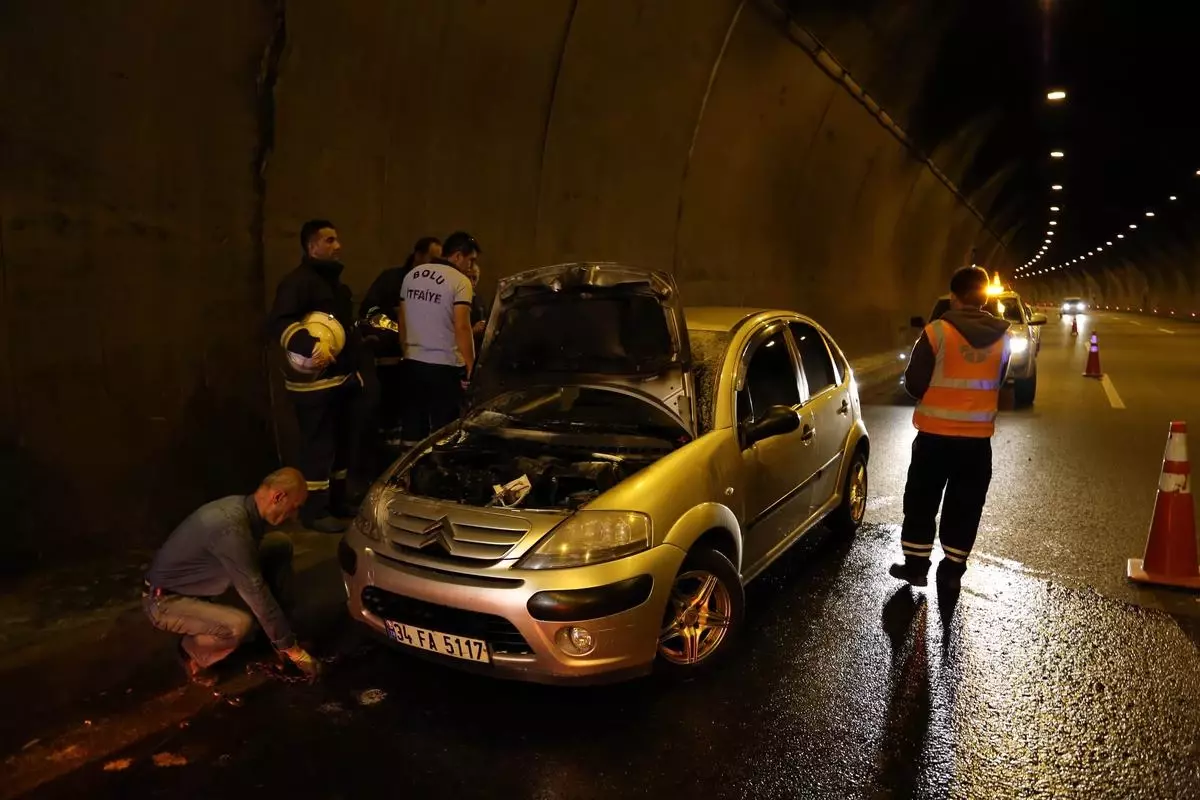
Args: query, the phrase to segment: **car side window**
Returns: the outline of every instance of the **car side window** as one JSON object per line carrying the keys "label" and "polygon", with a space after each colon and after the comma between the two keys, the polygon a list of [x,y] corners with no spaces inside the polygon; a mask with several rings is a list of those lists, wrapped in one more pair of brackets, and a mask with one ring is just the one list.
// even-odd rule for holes
{"label": "car side window", "polygon": [[837,385],[837,379],[832,360],[821,333],[811,326],[800,322],[791,322],[789,325],[799,353],[810,396],[814,396],[824,390]]}
{"label": "car side window", "polygon": [[797,406],[801,401],[795,365],[787,345],[784,331],[780,330],[759,343],[754,350],[748,365],[744,387],[737,395],[737,416],[739,423],[761,417],[773,405]]}

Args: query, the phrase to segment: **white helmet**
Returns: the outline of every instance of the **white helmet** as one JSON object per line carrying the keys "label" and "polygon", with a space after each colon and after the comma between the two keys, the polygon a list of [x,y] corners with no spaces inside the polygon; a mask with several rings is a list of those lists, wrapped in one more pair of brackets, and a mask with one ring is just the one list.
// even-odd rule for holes
{"label": "white helmet", "polygon": [[299,322],[289,327],[282,339],[291,371],[298,380],[313,380],[319,376],[323,369],[314,365],[311,355],[302,355],[285,348],[292,336],[302,329],[318,341],[326,343],[335,359],[339,356],[345,346],[346,336],[343,326],[333,315],[326,312],[311,312]]}

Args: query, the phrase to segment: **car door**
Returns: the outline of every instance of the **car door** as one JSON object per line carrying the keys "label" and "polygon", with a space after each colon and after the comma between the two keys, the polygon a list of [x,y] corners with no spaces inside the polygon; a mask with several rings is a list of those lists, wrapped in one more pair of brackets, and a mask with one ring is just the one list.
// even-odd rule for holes
{"label": "car door", "polygon": [[848,376],[834,361],[830,344],[822,332],[806,322],[792,321],[789,325],[799,358],[804,381],[808,390],[808,396],[803,409],[811,415],[816,432],[814,477],[810,494],[810,514],[814,514],[831,501],[839,488],[838,481],[845,446],[853,421]]}
{"label": "car door", "polygon": [[740,426],[762,416],[771,407],[781,405],[793,408],[802,418],[796,431],[760,441],[744,449],[742,456],[746,477],[744,562],[748,572],[753,572],[761,561],[770,557],[777,546],[807,518],[810,506],[811,479],[817,464],[817,434],[811,412],[803,407],[804,389],[786,324],[781,322],[766,329],[753,338],[744,352],[740,366],[735,409]]}

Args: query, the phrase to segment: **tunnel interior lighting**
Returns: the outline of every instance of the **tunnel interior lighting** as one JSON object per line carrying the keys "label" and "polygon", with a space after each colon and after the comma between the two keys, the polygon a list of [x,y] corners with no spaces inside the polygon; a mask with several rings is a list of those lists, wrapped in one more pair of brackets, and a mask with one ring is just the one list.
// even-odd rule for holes
{"label": "tunnel interior lighting", "polygon": [[1050,226],[1055,226],[1057,225],[1057,221],[1051,220],[1049,223]]}
{"label": "tunnel interior lighting", "polygon": [[1155,213],[1152,211],[1147,211],[1145,215],[1146,217],[1151,218],[1155,216]]}
{"label": "tunnel interior lighting", "polygon": [[1125,234],[1118,234],[1116,238],[1121,239],[1125,238],[1124,235]]}
{"label": "tunnel interior lighting", "polygon": [[1136,229],[1138,225],[1134,224],[1130,224],[1129,227],[1131,229]]}
{"label": "tunnel interior lighting", "polygon": [[1063,151],[1053,151],[1049,154],[1051,158],[1060,159],[1065,155]]}
{"label": "tunnel interior lighting", "polygon": [[1063,187],[1063,186],[1059,184],[1051,185],[1051,189],[1054,191],[1061,191]]}
{"label": "tunnel interior lighting", "polygon": [[1061,208],[1057,206],[1051,206],[1049,210],[1052,212],[1058,212]]}
{"label": "tunnel interior lighting", "polygon": [[1108,241],[1105,243],[1109,246],[1112,246],[1113,244],[1113,242],[1112,241]]}
{"label": "tunnel interior lighting", "polygon": [[1059,102],[1065,100],[1067,96],[1066,92],[1060,89],[1056,89],[1048,92],[1046,96],[1047,100],[1054,102]]}
{"label": "tunnel interior lighting", "polygon": [[1177,199],[1177,197],[1173,195],[1171,196],[1169,196],[1169,200],[1172,201],[1176,201]]}

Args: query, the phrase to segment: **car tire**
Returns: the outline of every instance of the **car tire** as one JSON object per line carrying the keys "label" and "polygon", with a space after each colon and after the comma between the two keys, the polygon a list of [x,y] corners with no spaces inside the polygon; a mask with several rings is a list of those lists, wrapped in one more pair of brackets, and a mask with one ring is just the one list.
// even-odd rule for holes
{"label": "car tire", "polygon": [[[701,545],[689,552],[675,578],[663,617],[656,658],[656,672],[670,679],[691,678],[708,671],[725,659],[734,646],[743,626],[745,605],[744,588],[737,570],[726,556],[714,549]],[[700,599],[707,587],[707,598]]]}
{"label": "car tire", "polygon": [[860,451],[855,453],[847,470],[842,489],[842,499],[840,504],[826,519],[827,524],[837,535],[852,536],[861,525],[865,516],[868,486],[867,456]]}
{"label": "car tire", "polygon": [[1037,370],[1027,379],[1013,381],[1015,392],[1014,399],[1017,407],[1025,407],[1032,406],[1035,400],[1037,385]]}

